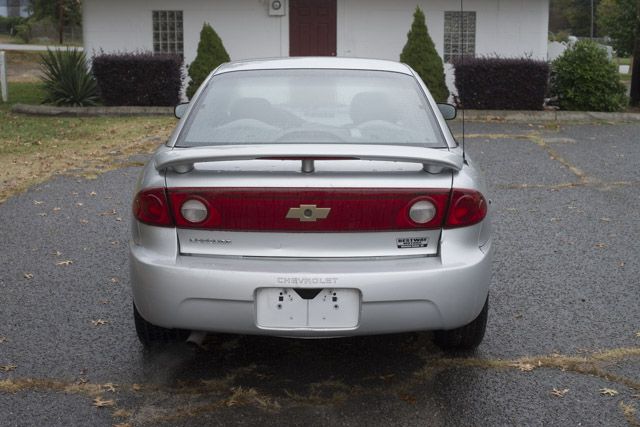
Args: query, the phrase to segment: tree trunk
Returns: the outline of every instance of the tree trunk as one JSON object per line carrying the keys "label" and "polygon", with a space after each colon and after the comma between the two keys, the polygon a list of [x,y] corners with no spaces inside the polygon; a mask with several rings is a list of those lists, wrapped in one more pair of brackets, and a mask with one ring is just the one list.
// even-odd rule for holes
{"label": "tree trunk", "polygon": [[64,0],[58,0],[58,4],[59,26],[59,42],[62,46],[64,39]]}
{"label": "tree trunk", "polygon": [[636,7],[637,20],[636,21],[635,38],[633,56],[633,61],[631,82],[630,103],[633,106],[640,106],[640,0],[638,0]]}

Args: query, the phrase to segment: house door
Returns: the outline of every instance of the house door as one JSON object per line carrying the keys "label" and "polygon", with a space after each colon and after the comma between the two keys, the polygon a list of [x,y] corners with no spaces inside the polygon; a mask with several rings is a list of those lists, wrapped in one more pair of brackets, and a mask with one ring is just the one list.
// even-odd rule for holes
{"label": "house door", "polygon": [[290,56],[336,56],[336,0],[289,0],[290,50]]}

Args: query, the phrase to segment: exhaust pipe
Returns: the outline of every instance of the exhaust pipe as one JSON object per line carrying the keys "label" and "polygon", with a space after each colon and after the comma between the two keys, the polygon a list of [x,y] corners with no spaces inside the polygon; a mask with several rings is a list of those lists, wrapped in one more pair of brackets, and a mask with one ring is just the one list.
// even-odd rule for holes
{"label": "exhaust pipe", "polygon": [[186,343],[194,345],[200,348],[204,348],[203,343],[203,342],[207,335],[207,333],[203,331],[191,331],[191,332],[189,336],[186,341]]}

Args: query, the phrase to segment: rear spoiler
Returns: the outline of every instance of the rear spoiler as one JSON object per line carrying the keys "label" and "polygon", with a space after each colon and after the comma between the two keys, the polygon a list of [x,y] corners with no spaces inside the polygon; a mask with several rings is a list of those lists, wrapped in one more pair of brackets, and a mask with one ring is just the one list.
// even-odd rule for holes
{"label": "rear spoiler", "polygon": [[357,160],[402,162],[423,164],[425,171],[436,173],[444,169],[458,171],[462,169],[463,163],[462,157],[446,149],[436,149],[408,146],[391,145],[319,144],[266,144],[262,145],[223,145],[202,147],[180,148],[166,148],[155,155],[155,168],[160,171],[170,168],[179,173],[186,173],[193,169],[193,165],[197,163],[249,160],[303,160],[302,172],[313,172],[313,160]]}

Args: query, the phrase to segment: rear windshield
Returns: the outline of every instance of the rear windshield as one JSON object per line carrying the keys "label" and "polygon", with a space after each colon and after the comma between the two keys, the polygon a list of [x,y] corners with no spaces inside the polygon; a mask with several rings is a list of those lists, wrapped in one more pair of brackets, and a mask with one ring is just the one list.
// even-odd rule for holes
{"label": "rear windshield", "polygon": [[389,144],[445,148],[446,144],[433,113],[419,84],[412,76],[392,72],[353,70],[261,70],[228,72],[213,77],[191,113],[176,145],[184,147],[227,144],[318,143]]}

